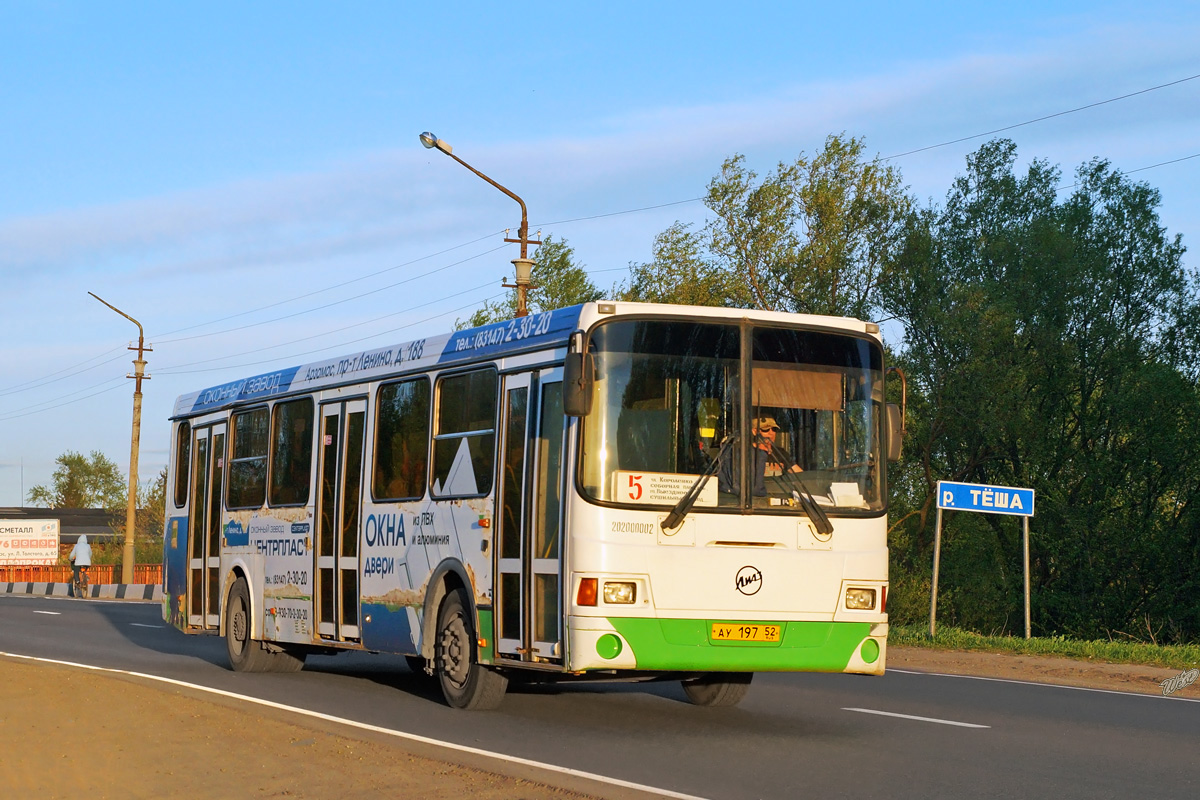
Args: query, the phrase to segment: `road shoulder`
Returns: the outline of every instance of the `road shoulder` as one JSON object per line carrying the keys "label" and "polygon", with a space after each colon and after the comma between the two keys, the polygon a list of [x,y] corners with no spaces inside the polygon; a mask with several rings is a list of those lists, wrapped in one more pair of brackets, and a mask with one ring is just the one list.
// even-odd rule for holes
{"label": "road shoulder", "polygon": [[[1162,682],[1180,676],[1181,670],[1135,665],[1087,661],[1052,657],[906,647],[889,647],[887,669],[910,670],[925,672],[985,677],[1163,696]],[[1200,681],[1171,693],[1170,697],[1187,698],[1200,698]]]}

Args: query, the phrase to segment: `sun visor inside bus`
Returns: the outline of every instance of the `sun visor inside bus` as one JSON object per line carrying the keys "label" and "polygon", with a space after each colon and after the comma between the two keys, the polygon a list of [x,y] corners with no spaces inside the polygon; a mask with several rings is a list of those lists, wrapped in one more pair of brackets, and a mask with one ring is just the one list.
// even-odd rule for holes
{"label": "sun visor inside bus", "polygon": [[837,411],[844,411],[844,375],[839,371],[816,371],[808,367],[770,362],[754,361],[753,366],[753,391],[755,402],[758,406]]}

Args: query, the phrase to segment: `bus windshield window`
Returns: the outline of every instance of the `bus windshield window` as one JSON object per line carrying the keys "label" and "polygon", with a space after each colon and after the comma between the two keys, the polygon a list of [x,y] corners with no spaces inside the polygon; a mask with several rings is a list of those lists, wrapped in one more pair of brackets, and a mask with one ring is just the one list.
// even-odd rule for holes
{"label": "bus windshield window", "polygon": [[[750,327],[750,361],[742,366],[739,328],[736,324],[656,320],[618,320],[598,326],[591,335],[596,367],[593,410],[583,422],[582,488],[594,500],[633,505],[674,506],[705,471],[712,473],[691,508],[692,513],[719,508],[760,508],[770,513],[804,514],[802,495],[835,514],[873,514],[884,510],[881,486],[882,353],[875,342],[843,334],[792,328]],[[743,421],[740,391],[742,371],[749,369],[750,406]],[[743,481],[741,465],[749,465],[750,476]]]}
{"label": "bus windshield window", "polygon": [[[715,458],[725,440],[736,432],[739,416],[739,328],[735,325],[691,321],[617,321],[600,326],[592,335],[596,356],[596,391],[593,411],[584,424],[583,485],[588,495],[602,501],[673,506]],[[737,504],[737,498],[719,494],[716,478],[709,479],[694,506],[698,508]],[[728,447],[727,458],[736,457],[736,448]]]}
{"label": "bus windshield window", "polygon": [[756,467],[754,505],[793,507],[796,480],[803,484],[822,507],[846,513],[863,512],[873,513],[883,510],[881,487],[881,426],[883,403],[882,355],[878,346],[866,340],[832,333],[779,328],[756,328],[753,333],[751,380],[751,445]]}

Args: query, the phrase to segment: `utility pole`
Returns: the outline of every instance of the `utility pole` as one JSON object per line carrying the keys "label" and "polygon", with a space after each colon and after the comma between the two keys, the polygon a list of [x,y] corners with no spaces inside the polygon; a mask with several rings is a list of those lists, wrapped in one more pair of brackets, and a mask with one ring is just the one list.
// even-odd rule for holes
{"label": "utility pole", "polygon": [[142,380],[151,378],[144,374],[145,366],[144,353],[153,350],[144,344],[144,335],[142,325],[134,318],[89,291],[91,296],[134,323],[139,328],[139,336],[136,348],[131,345],[128,349],[137,351],[137,358],[133,361],[134,373],[126,377],[135,379],[128,492],[121,583],[132,584],[134,579],[136,505],[138,490],[138,466],[141,422]]}
{"label": "utility pole", "polygon": [[527,294],[530,289],[535,288],[532,283],[531,272],[534,261],[528,257],[528,245],[541,245],[540,240],[531,240],[528,236],[527,210],[524,201],[513,192],[478,170],[454,154],[450,145],[429,132],[423,132],[419,138],[424,147],[436,149],[450,157],[518,203],[521,209],[521,221],[517,239],[505,238],[506,243],[520,243],[520,257],[512,261],[515,271],[515,281],[512,285],[505,283],[501,286],[517,289],[517,300],[516,317],[528,316]]}

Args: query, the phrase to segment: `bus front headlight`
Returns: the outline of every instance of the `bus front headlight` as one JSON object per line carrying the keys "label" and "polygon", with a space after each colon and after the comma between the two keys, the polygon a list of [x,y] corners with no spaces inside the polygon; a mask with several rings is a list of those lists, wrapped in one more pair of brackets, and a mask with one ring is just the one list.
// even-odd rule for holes
{"label": "bus front headlight", "polygon": [[633,604],[636,600],[636,583],[632,582],[610,582],[606,581],[603,586],[603,595],[605,604]]}
{"label": "bus front headlight", "polygon": [[849,610],[872,610],[875,606],[875,601],[876,593],[875,589],[869,588],[847,588],[845,598],[845,608]]}

